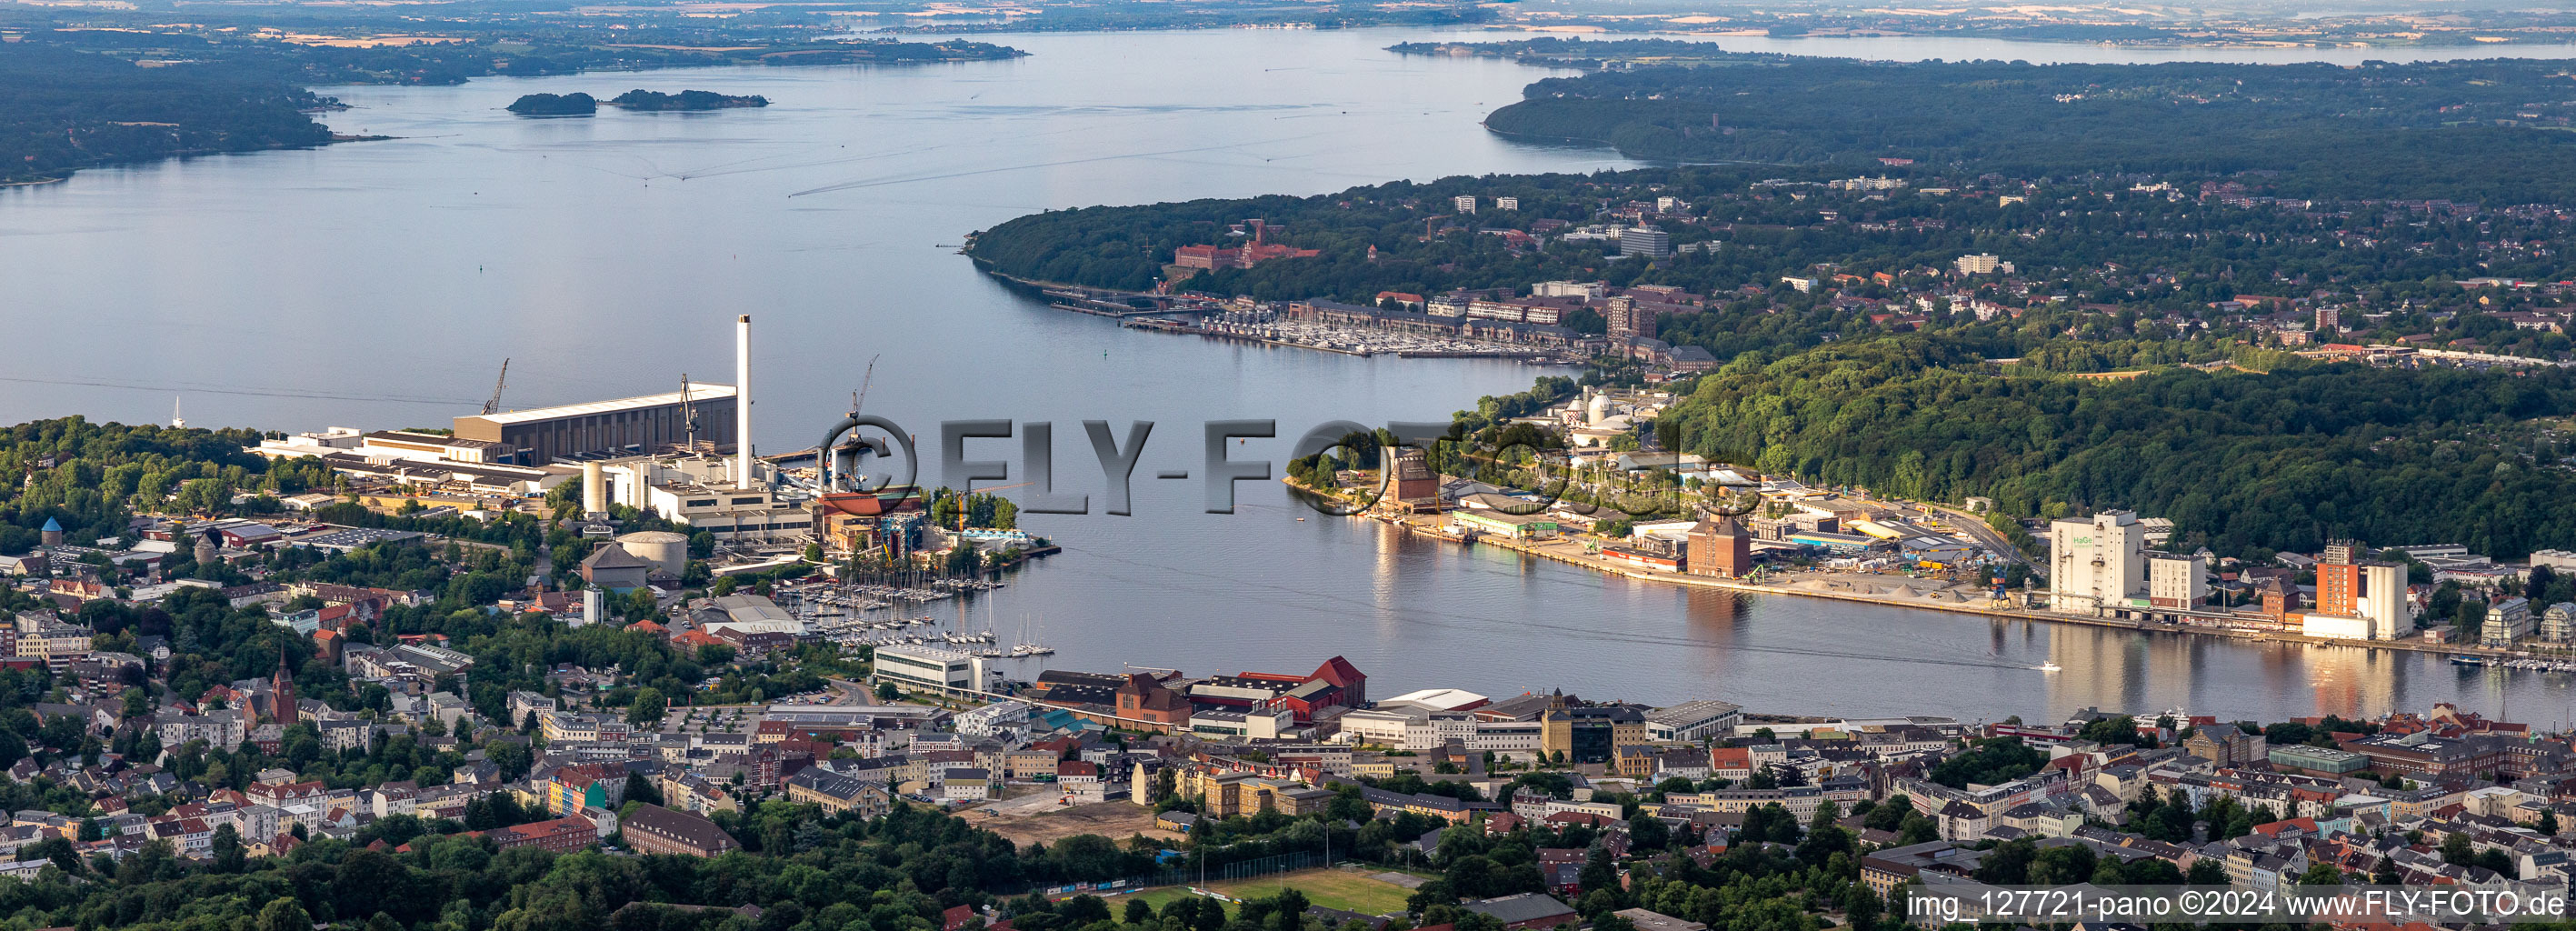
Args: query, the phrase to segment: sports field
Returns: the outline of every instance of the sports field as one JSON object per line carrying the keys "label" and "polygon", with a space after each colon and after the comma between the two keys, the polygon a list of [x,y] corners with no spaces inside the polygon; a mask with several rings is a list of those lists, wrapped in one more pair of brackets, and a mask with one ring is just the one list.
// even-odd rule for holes
{"label": "sports field", "polygon": [[[1333,868],[1298,871],[1253,879],[1210,883],[1210,890],[1238,899],[1272,897],[1282,888],[1296,888],[1305,894],[1310,904],[1371,915],[1401,912],[1411,892],[1403,887],[1373,879],[1363,872]],[[1165,902],[1191,894],[1186,887],[1167,887],[1131,896],[1122,896],[1111,900],[1113,911],[1124,910],[1123,899],[1139,898],[1159,910]]]}

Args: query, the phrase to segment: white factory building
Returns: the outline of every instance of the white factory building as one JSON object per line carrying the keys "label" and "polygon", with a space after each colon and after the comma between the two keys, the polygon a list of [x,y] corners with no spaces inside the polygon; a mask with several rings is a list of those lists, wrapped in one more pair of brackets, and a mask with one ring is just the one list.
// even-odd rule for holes
{"label": "white factory building", "polygon": [[740,462],[737,457],[695,456],[647,456],[595,462],[610,503],[632,506],[726,540],[740,536],[794,539],[811,531],[811,515],[801,502],[784,499],[768,486],[772,466],[754,461],[754,479],[749,488],[738,487],[732,477]]}
{"label": "white factory building", "polygon": [[2143,528],[2133,511],[2109,510],[2085,518],[2055,519],[2050,526],[2050,608],[2055,611],[2090,614],[2126,605],[2131,598],[2145,595],[2147,562]]}
{"label": "white factory building", "polygon": [[911,645],[889,645],[876,648],[873,654],[875,678],[905,687],[949,694],[991,691],[999,685],[1000,673],[989,664],[986,658],[948,649]]}

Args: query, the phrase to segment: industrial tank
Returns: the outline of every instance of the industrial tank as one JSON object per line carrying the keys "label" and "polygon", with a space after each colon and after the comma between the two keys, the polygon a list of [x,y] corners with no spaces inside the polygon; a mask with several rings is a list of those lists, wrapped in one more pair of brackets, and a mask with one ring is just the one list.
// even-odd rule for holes
{"label": "industrial tank", "polygon": [[632,555],[652,563],[654,572],[678,576],[683,573],[688,557],[688,540],[683,534],[667,531],[640,531],[617,537],[616,542]]}

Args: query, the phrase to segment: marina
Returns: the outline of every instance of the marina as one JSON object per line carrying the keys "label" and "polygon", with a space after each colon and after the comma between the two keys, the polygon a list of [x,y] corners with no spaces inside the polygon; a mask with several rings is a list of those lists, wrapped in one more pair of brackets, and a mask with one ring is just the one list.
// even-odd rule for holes
{"label": "marina", "polygon": [[[1022,636],[1003,646],[990,622],[991,600],[986,601],[988,617],[983,628],[968,628],[964,598],[1005,588],[1007,583],[994,579],[942,577],[911,585],[825,581],[778,587],[772,599],[824,639],[848,649],[896,645],[939,645],[984,658],[1026,658],[1050,655],[1056,650]],[[958,600],[959,618],[951,623],[929,614],[910,614],[928,603]]]}
{"label": "marina", "polygon": [[1052,309],[1118,320],[1123,328],[1159,333],[1200,336],[1214,341],[1250,343],[1365,357],[1392,356],[1409,359],[1465,359],[1500,360],[1549,366],[1581,366],[1586,355],[1569,346],[1520,344],[1441,333],[1357,326],[1292,316],[1268,304],[1254,305],[1191,293],[1128,292],[1027,281],[996,273],[994,277],[1042,295]]}
{"label": "marina", "polygon": [[1362,356],[1390,355],[1410,359],[1497,359],[1544,365],[1581,365],[1582,355],[1569,349],[1546,348],[1466,338],[1337,325],[1282,317],[1270,311],[1229,310],[1195,314],[1197,321],[1178,318],[1193,316],[1191,312],[1176,312],[1174,317],[1140,316],[1122,320],[1122,326],[1153,331]]}

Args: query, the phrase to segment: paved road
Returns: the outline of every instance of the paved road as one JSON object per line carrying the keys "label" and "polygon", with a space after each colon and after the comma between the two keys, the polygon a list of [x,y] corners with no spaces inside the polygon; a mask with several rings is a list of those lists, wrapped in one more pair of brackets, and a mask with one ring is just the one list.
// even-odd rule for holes
{"label": "paved road", "polygon": [[1986,548],[2026,568],[2037,569],[2024,554],[1976,515],[1966,512],[1938,505],[1928,506],[1953,518],[1951,525],[1979,541]]}

